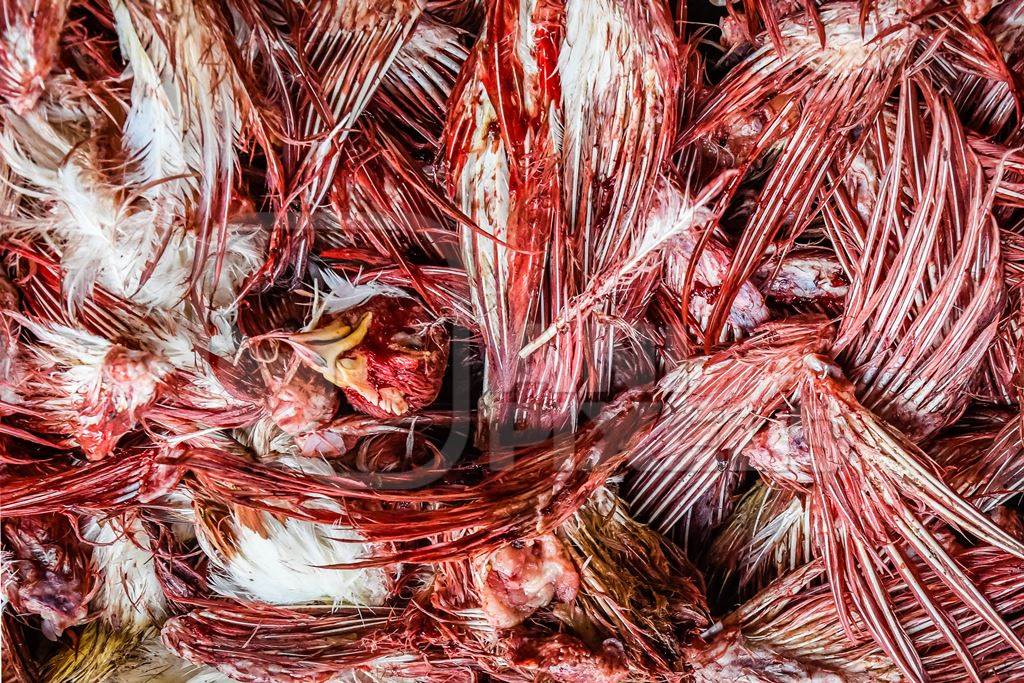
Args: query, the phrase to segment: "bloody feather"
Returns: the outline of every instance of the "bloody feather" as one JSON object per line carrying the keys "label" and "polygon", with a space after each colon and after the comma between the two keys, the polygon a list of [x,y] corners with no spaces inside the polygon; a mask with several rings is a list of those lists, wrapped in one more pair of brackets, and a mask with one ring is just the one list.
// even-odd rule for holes
{"label": "bloody feather", "polygon": [[64,681],[541,681],[1014,681],[1024,677],[1022,376],[1024,345],[1024,6],[1020,0],[466,0],[0,0],[0,596],[4,678]]}

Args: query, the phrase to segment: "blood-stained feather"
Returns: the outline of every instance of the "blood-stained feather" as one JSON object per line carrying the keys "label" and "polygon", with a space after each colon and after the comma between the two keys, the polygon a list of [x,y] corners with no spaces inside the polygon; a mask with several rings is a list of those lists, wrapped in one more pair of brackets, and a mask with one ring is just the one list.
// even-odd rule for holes
{"label": "blood-stained feather", "polygon": [[1024,442],[1021,437],[1022,424],[1019,413],[1006,416],[1001,427],[989,443],[973,448],[962,457],[941,463],[954,468],[949,477],[950,486],[984,512],[989,512],[1012,497],[1024,487]]}
{"label": "blood-stained feather", "polygon": [[459,215],[427,178],[423,168],[413,160],[396,137],[367,120],[360,124],[357,132],[353,134],[335,179],[330,198],[335,210],[332,214],[325,212],[324,224],[319,230],[317,251],[326,256],[345,248],[367,249],[390,264],[401,266],[409,262],[424,262],[436,265],[447,265],[454,255],[457,236],[450,225]]}
{"label": "blood-stained feather", "polygon": [[130,349],[76,329],[20,318],[21,326],[35,337],[36,343],[25,345],[19,369],[22,381],[12,388],[16,398],[9,408],[12,412],[42,413],[44,417],[36,424],[45,432],[58,435],[68,435],[93,461],[109,456],[120,438],[135,427],[155,400],[171,368],[163,358],[147,351]]}
{"label": "blood-stained feather", "polygon": [[45,87],[46,80],[57,63],[59,38],[64,27],[68,5],[67,0],[4,0],[0,7],[0,96],[20,115],[32,109]]}
{"label": "blood-stained feather", "polygon": [[213,667],[233,680],[254,682],[275,681],[293,682],[307,681],[326,682],[357,671],[402,677],[404,671],[415,680],[463,680],[456,674],[470,662],[458,651],[470,649],[453,642],[448,652],[438,646],[423,646],[434,638],[444,644],[443,636],[434,635],[441,626],[428,620],[421,607],[393,608],[332,609],[324,607],[285,608],[253,603],[213,603],[172,619],[162,628],[161,639],[172,652],[188,660]]}
{"label": "blood-stained feather", "polygon": [[[542,372],[545,360],[536,361],[537,373],[521,366],[518,356],[529,331],[562,305],[572,285],[563,279],[561,255],[553,252],[551,284],[544,284],[546,253],[559,239],[561,215],[555,172],[560,94],[557,53],[562,40],[562,10],[559,3],[544,1],[537,3],[494,3],[486,18],[484,33],[467,61],[453,97],[445,132],[445,157],[448,168],[448,193],[473,224],[462,228],[462,258],[470,281],[474,307],[487,353],[480,421],[491,430],[512,419],[520,405],[529,415],[531,398],[545,410],[567,401],[561,415],[552,420],[556,426],[572,415],[581,359],[566,338],[556,340],[551,354],[561,360],[552,365],[553,374]],[[534,393],[522,387],[524,377],[534,377]],[[505,88],[515,88],[515,97],[502,96]]]}
{"label": "blood-stained feather", "polygon": [[[580,292],[593,280],[611,276],[616,266],[641,250],[644,218],[659,186],[657,180],[667,162],[674,139],[681,76],[679,70],[680,55],[670,17],[664,5],[644,0],[570,0],[564,4],[564,43],[557,57],[561,88],[560,183],[565,225],[565,276],[578,279]],[[592,322],[582,328],[591,338],[588,343],[589,391],[606,392],[611,373],[610,357],[616,333],[615,327]],[[614,301],[602,309],[615,312]]]}
{"label": "blood-stained feather", "polygon": [[746,681],[752,683],[1024,680],[1023,364],[1024,204],[1021,0],[0,0],[0,601],[4,680],[218,683]]}
{"label": "blood-stained feather", "polygon": [[[394,550],[381,549],[374,557],[345,563],[341,567],[378,566],[399,562],[432,562],[453,560],[496,548],[504,542],[553,530],[567,519],[610,474],[621,466],[632,443],[644,433],[651,420],[651,407],[642,390],[624,392],[571,440],[553,439],[517,454],[516,467],[491,472],[478,483],[470,485],[442,482],[429,485],[444,474],[442,453],[435,453],[435,460],[413,471],[367,475],[347,470],[333,475],[308,474],[255,463],[222,449],[195,448],[182,463],[195,477],[201,493],[215,500],[239,504],[322,524],[340,524],[353,527],[370,542],[401,544]],[[390,492],[370,485],[375,482],[400,487]],[[429,546],[415,544],[416,540],[433,540]],[[336,502],[338,507],[324,506],[324,499]],[[450,539],[439,540],[443,535],[459,533]]]}
{"label": "blood-stained feather", "polygon": [[371,109],[382,112],[398,126],[411,129],[433,148],[439,148],[441,132],[447,115],[447,105],[461,69],[468,56],[468,51],[463,44],[466,35],[458,29],[435,19],[428,14],[423,16],[388,70],[371,105]]}
{"label": "blood-stained feather", "polygon": [[[211,562],[210,587],[214,593],[237,600],[258,600],[269,604],[290,605],[325,603],[335,606],[380,606],[389,595],[394,579],[394,569],[374,568],[347,570],[327,569],[331,565],[342,565],[373,553],[373,547],[364,543],[358,533],[349,528],[280,517],[241,505],[226,506],[201,498],[201,489],[193,504],[198,544]],[[303,472],[334,474],[325,462],[278,455],[274,460],[283,467]]]}
{"label": "blood-stained feather", "polygon": [[744,447],[766,423],[769,415],[791,395],[800,381],[804,355],[822,347],[829,330],[828,322],[820,318],[764,324],[750,339],[712,355],[683,361],[659,382],[656,396],[660,414],[653,428],[633,444],[629,453],[631,474],[628,492],[635,514],[660,529],[670,529],[704,495],[715,488]]}
{"label": "blood-stained feather", "polygon": [[306,65],[312,80],[300,94],[301,109],[298,113],[298,130],[288,131],[298,143],[285,158],[289,169],[288,199],[299,199],[302,211],[311,212],[319,208],[337,169],[339,147],[380,85],[386,73],[409,37],[422,11],[421,0],[401,0],[397,2],[343,3],[317,2],[303,8],[292,28],[292,42],[298,54],[298,59]]}
{"label": "blood-stained feather", "polygon": [[954,96],[958,109],[962,114],[967,125],[982,134],[1006,136],[1020,143],[1022,138],[1019,128],[1021,124],[1021,98],[1024,93],[1024,80],[1021,75],[1021,69],[1024,64],[1024,3],[1019,0],[1010,0],[1002,3],[982,22],[982,27],[1000,53],[1010,78],[1009,82],[987,78],[982,74],[968,72],[963,75]]}
{"label": "blood-stained feather", "polygon": [[[894,130],[880,120],[864,146],[879,161],[877,195],[853,211],[840,209],[826,221],[840,252],[850,259],[850,287],[838,336],[833,348],[859,388],[860,400],[913,437],[922,438],[955,421],[965,408],[979,366],[997,332],[1002,299],[999,231],[991,212],[995,188],[987,186],[976,156],[971,151],[950,104],[925,85],[919,97],[916,86],[903,84]],[[862,223],[859,211],[870,217]]]}
{"label": "blood-stained feather", "polygon": [[[157,231],[176,218],[195,220],[195,253],[188,266],[191,293],[201,302],[220,275],[228,242],[227,223],[237,180],[240,148],[253,138],[267,154],[272,154],[269,128],[261,110],[249,95],[251,82],[241,70],[229,40],[226,20],[211,5],[185,0],[144,3],[133,0],[112,0],[111,7],[120,45],[132,83],[130,106],[124,126],[123,143],[130,169],[126,180],[153,203]],[[212,253],[214,265],[211,270],[208,261]],[[268,173],[268,180],[273,187],[273,173]]]}
{"label": "blood-stained feather", "polygon": [[[926,670],[905,623],[901,623],[879,577],[890,570],[901,576],[936,629],[955,652],[973,680],[982,680],[974,654],[965,644],[948,610],[923,583],[912,558],[918,557],[950,591],[1010,647],[1024,655],[1024,643],[925,524],[923,510],[1009,556],[1024,557],[1024,546],[998,527],[945,483],[928,455],[858,402],[851,384],[840,376],[838,368],[820,356],[809,356],[801,389],[802,420],[810,449],[813,482],[811,506],[815,542],[825,564],[840,620],[849,637],[855,638],[859,628],[865,629],[906,676],[922,678]],[[857,612],[863,626],[855,628],[852,612]]]}
{"label": "blood-stained feather", "polygon": [[826,42],[820,43],[817,22],[804,12],[784,19],[780,26],[785,52],[764,42],[718,85],[684,135],[686,141],[761,116],[768,116],[748,158],[738,159],[743,168],[784,140],[785,144],[770,171],[742,235],[708,326],[708,344],[716,342],[742,285],[754,274],[772,241],[785,229],[788,240],[800,233],[813,216],[816,205],[825,195],[825,176],[833,164],[841,167],[849,163],[858,145],[848,134],[852,128],[872,125],[909,62],[919,29],[902,21],[902,15],[892,3],[881,4],[862,20],[858,3],[836,2],[823,5],[817,14]]}
{"label": "blood-stained feather", "polygon": [[[813,580],[821,575],[823,569],[816,563],[806,566],[770,586],[723,619],[719,630],[714,628],[706,646],[709,653],[733,647],[793,667],[811,667],[828,672],[844,681],[895,681],[905,679],[879,647],[866,638],[851,639],[843,628],[827,584],[812,585]],[[919,568],[920,581],[935,595],[936,602],[949,610],[950,618],[971,651],[978,653],[979,665],[988,680],[1011,680],[1022,672],[1022,659],[1005,641],[994,639],[980,618],[953,595],[937,575],[915,558],[910,563]],[[963,672],[954,650],[948,646],[917,598],[911,584],[897,574],[883,574],[880,587],[915,640],[930,681],[963,681]],[[1014,578],[1021,570],[1021,561],[989,548],[969,548],[958,553],[955,558],[1011,627],[1019,631],[1024,619],[1020,582]],[[758,668],[754,659],[747,659],[748,664]],[[708,661],[705,653],[697,661]]]}
{"label": "blood-stained feather", "polygon": [[757,483],[745,494],[723,525],[707,553],[707,562],[713,570],[709,575],[709,581],[714,581],[722,593],[733,590],[734,585],[743,596],[747,590],[764,588],[769,582],[809,561],[812,556],[810,515],[804,498],[793,491],[777,485],[771,485],[762,481]]}
{"label": "blood-stained feather", "polygon": [[124,510],[138,502],[159,496],[180,479],[173,456],[167,456],[165,461],[160,461],[160,454],[151,450],[125,453],[97,462],[67,465],[34,466],[13,471],[10,467],[0,477],[5,491],[0,510],[4,516],[15,517],[39,515],[52,511],[100,512]]}
{"label": "blood-stained feather", "polygon": [[282,194],[273,207],[276,214],[264,266],[251,277],[245,289],[266,288],[289,272],[294,283],[301,277],[313,245],[318,211],[327,209],[325,200],[334,182],[344,144],[364,110],[368,107],[422,14],[422,0],[355,2],[316,2],[303,5],[288,3],[253,3],[244,1],[233,2],[245,28],[244,53],[253,70],[271,76],[271,99],[280,115],[281,139],[280,167]]}

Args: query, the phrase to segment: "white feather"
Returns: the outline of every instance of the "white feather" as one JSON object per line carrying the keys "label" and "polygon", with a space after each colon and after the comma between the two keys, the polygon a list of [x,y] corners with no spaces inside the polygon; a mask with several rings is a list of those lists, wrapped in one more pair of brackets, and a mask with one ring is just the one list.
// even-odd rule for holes
{"label": "white feather", "polygon": [[35,213],[5,222],[4,232],[27,233],[40,236],[60,254],[66,272],[64,286],[70,308],[74,308],[90,293],[94,284],[99,283],[116,294],[129,296],[134,294],[146,264],[160,241],[152,213],[127,205],[123,190],[107,181],[91,157],[89,144],[77,145],[82,141],[66,135],[68,131],[55,125],[40,113],[37,108],[23,118],[7,113],[0,136],[0,152],[20,184],[17,188],[23,195],[37,199]]}
{"label": "white feather", "polygon": [[[189,168],[185,161],[185,147],[179,98],[169,73],[170,59],[165,46],[161,41],[150,39],[145,45],[136,28],[133,14],[127,2],[112,0],[111,6],[121,51],[128,65],[124,75],[132,78],[131,104],[124,126],[123,145],[130,155],[132,166],[127,177],[128,182],[139,185],[157,182],[185,173]],[[149,193],[181,200],[195,192],[195,178],[175,180],[150,188]],[[146,29],[152,28],[145,22]]]}
{"label": "white feather", "polygon": [[[3,223],[0,234],[20,233],[40,237],[61,256],[68,307],[74,309],[90,294],[95,283],[144,307],[181,312],[199,246],[194,223],[185,224],[185,214],[198,216],[200,221],[211,219],[216,198],[228,195],[237,161],[234,144],[241,125],[241,113],[251,108],[219,34],[212,30],[199,7],[188,0],[167,0],[148,7],[131,1],[112,0],[115,23],[132,82],[132,95],[122,141],[129,158],[128,170],[116,182],[102,170],[94,140],[107,122],[71,84],[59,78],[51,79],[43,102],[23,117],[5,110],[0,135],[0,154],[5,160],[4,174],[21,200],[20,213],[5,205],[5,213],[18,214]],[[262,247],[253,228],[229,225],[223,268],[218,282],[213,282],[214,256],[198,271],[205,274],[203,295],[218,308],[232,304],[237,285],[260,261]],[[160,259],[146,283],[142,277],[165,243]]]}
{"label": "white feather", "polygon": [[101,573],[99,588],[92,602],[92,607],[98,610],[104,620],[116,628],[136,632],[161,622],[167,617],[167,605],[162,588],[156,573],[153,554],[149,549],[152,540],[137,519],[128,520],[122,517],[109,519],[90,518],[85,521],[82,531],[83,538],[93,544],[92,553],[93,564]]}
{"label": "white feather", "polygon": [[267,533],[266,537],[240,524],[231,525],[235,538],[235,552],[231,558],[222,557],[213,549],[202,534],[197,538],[217,569],[210,578],[210,587],[216,593],[234,599],[255,599],[273,604],[294,605],[313,603],[330,603],[336,606],[345,605],[368,606],[381,605],[388,595],[388,581],[383,569],[338,570],[318,568],[324,565],[347,563],[365,557],[367,548],[358,534],[350,529],[314,524],[291,519],[280,521],[264,513],[261,521]]}
{"label": "white feather", "polygon": [[[273,604],[292,605],[315,603],[329,603],[333,605],[379,606],[388,598],[391,582],[388,572],[381,568],[355,569],[323,569],[327,565],[347,564],[370,555],[373,549],[357,532],[349,528],[311,523],[290,518],[282,521],[267,513],[260,513],[261,534],[230,517],[229,535],[234,539],[232,556],[226,558],[204,534],[202,525],[197,526],[198,543],[211,560],[210,588],[217,594],[236,599],[255,599]],[[334,474],[328,462],[280,453],[275,460],[276,465],[310,474]],[[337,504],[324,499],[323,507],[337,510]]]}
{"label": "white feather", "polygon": [[396,297],[408,297],[407,293],[401,289],[372,281],[360,284],[355,284],[343,276],[327,268],[313,266],[311,270],[318,284],[317,288],[314,292],[314,303],[309,322],[305,329],[313,329],[318,325],[322,316],[339,313],[355,307],[378,295],[386,295]]}
{"label": "white feather", "polygon": [[[125,123],[124,144],[133,161],[132,183],[141,184],[166,181],[152,188],[152,194],[170,199],[172,208],[183,209],[180,201],[195,202],[200,217],[210,220],[215,194],[226,189],[218,186],[227,179],[227,190],[237,161],[234,143],[242,125],[242,113],[250,103],[221,37],[203,14],[203,6],[188,0],[161,0],[143,3],[136,0],[111,0],[116,30],[128,67],[126,74],[133,78],[131,107]],[[188,178],[167,181],[169,177],[188,172]]]}
{"label": "white feather", "polygon": [[207,666],[193,664],[171,653],[160,641],[158,637],[151,637],[142,642],[129,659],[112,673],[108,683],[229,683],[233,680]]}
{"label": "white feather", "polygon": [[10,315],[35,337],[35,341],[21,346],[17,362],[17,372],[5,379],[5,385],[10,383],[5,392],[16,403],[45,401],[46,412],[60,423],[81,425],[94,422],[99,416],[87,416],[80,410],[103,384],[104,359],[113,345],[105,339],[77,329],[55,324],[44,325],[17,314]]}

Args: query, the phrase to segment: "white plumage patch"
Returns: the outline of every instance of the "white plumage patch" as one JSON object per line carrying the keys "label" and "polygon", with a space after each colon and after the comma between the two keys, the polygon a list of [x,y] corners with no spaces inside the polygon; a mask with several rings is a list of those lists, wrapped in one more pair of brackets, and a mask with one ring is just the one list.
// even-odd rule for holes
{"label": "white plumage patch", "polygon": [[160,238],[150,211],[129,207],[121,188],[108,182],[99,171],[88,144],[78,145],[82,130],[54,124],[48,112],[46,117],[35,111],[23,117],[8,114],[0,138],[0,152],[5,158],[15,181],[24,185],[17,188],[22,195],[34,198],[38,207],[32,215],[19,217],[6,222],[4,231],[36,234],[43,238],[59,253],[66,272],[64,286],[69,306],[73,308],[89,295],[96,282],[118,294],[133,293],[139,286],[140,277]]}
{"label": "white plumage patch", "polygon": [[[223,521],[232,546],[229,554],[220,551],[202,524],[197,525],[197,536],[201,547],[211,559],[210,587],[215,592],[229,598],[259,600],[273,604],[290,605],[313,603],[329,603],[333,605],[379,606],[388,598],[392,581],[387,570],[380,568],[356,569],[326,569],[325,566],[350,563],[371,554],[372,549],[355,530],[343,527],[318,524],[292,519],[281,520],[269,514],[252,511],[258,518],[257,529],[243,523],[235,513]],[[323,461],[284,455],[275,459],[278,465],[312,474],[333,474],[330,465]],[[324,506],[335,506],[332,502],[324,501]]]}
{"label": "white plumage patch", "polygon": [[368,548],[356,532],[350,529],[309,523],[292,519],[281,521],[260,512],[264,535],[231,519],[235,553],[226,558],[210,545],[202,532],[198,536],[200,544],[216,568],[210,578],[210,588],[218,594],[235,599],[255,599],[273,604],[290,605],[328,602],[336,606],[345,605],[370,606],[382,604],[389,594],[389,581],[384,569],[339,570],[320,568],[326,565],[348,563],[366,556]]}
{"label": "white plumage patch", "polygon": [[143,641],[128,660],[112,673],[108,683],[231,683],[232,680],[211,667],[192,664],[172,653],[154,636]]}
{"label": "white plumage patch", "polygon": [[61,391],[53,400],[59,401],[66,399],[72,402],[85,396],[100,382],[104,358],[113,345],[108,340],[81,330],[57,324],[42,324],[19,315],[15,318],[35,336],[37,343],[23,346],[33,367],[49,369],[47,377],[54,387],[60,387]]}
{"label": "white plumage patch", "polygon": [[[133,78],[132,95],[122,143],[130,161],[124,173],[113,173],[99,159],[107,122],[72,85],[56,78],[49,82],[45,100],[23,117],[6,111],[0,131],[0,155],[5,160],[2,176],[9,176],[15,194],[35,201],[21,215],[11,216],[0,228],[0,234],[38,235],[60,256],[68,305],[73,311],[98,285],[146,308],[180,312],[193,275],[201,279],[201,292],[215,309],[231,305],[237,283],[261,261],[261,246],[250,228],[227,226],[220,277],[214,281],[215,255],[206,256],[198,269],[193,262],[204,253],[195,222],[185,222],[186,215],[199,215],[198,224],[210,220],[217,197],[227,194],[236,160],[232,143],[240,125],[239,108],[232,98],[239,85],[234,78],[219,79],[213,71],[224,65],[208,61],[228,58],[211,47],[196,46],[189,41],[213,40],[193,25],[198,22],[190,2],[167,12],[182,24],[170,33],[183,43],[174,48],[200,61],[185,79],[171,69],[168,46],[147,33],[156,31],[147,18],[124,3],[114,2],[117,27]],[[194,82],[200,73],[206,80]]]}
{"label": "white plumage patch", "polygon": [[154,559],[150,547],[151,539],[137,519],[128,520],[122,517],[104,520],[93,518],[86,520],[82,532],[84,538],[93,544],[92,553],[93,564],[102,574],[99,589],[92,601],[92,607],[99,610],[103,619],[116,628],[132,631],[139,631],[164,620],[168,613],[163,591],[155,571]]}
{"label": "white plumage patch", "polygon": [[222,39],[207,22],[202,5],[188,0],[165,0],[154,2],[111,0],[120,45],[128,63],[128,75],[133,77],[131,108],[125,124],[124,144],[133,161],[131,181],[138,184],[161,183],[148,189],[150,194],[166,200],[166,208],[180,213],[184,203],[193,204],[201,220],[211,220],[217,194],[229,190],[237,159],[234,145],[248,101]]}
{"label": "white plumage patch", "polygon": [[322,315],[339,313],[357,306],[378,295],[386,295],[398,297],[404,297],[408,296],[403,290],[371,281],[363,284],[356,284],[335,272],[326,268],[316,268],[315,273],[317,278],[324,286],[324,291],[317,293],[318,301],[312,317],[314,322],[306,327],[313,327]]}

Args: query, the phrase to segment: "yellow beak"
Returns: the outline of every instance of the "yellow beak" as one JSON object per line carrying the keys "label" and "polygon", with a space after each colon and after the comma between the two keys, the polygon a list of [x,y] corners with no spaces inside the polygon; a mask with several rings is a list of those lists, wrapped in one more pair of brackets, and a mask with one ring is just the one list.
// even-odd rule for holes
{"label": "yellow beak", "polygon": [[360,319],[354,329],[339,319],[328,325],[306,333],[291,335],[290,341],[302,345],[314,353],[320,360],[320,365],[317,369],[327,380],[339,387],[345,387],[347,383],[344,378],[344,373],[339,373],[340,365],[340,357],[360,344],[366,336],[372,321],[372,313],[366,312]]}

